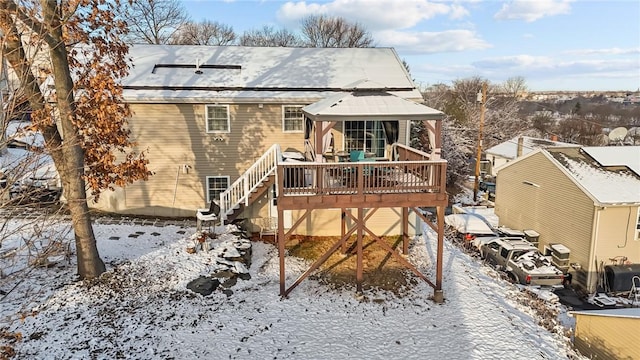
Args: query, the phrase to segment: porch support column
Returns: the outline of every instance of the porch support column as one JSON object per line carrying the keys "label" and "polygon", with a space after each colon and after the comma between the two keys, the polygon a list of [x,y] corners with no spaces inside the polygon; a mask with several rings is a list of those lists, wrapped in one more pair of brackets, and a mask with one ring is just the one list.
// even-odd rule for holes
{"label": "porch support column", "polygon": [[284,230],[284,218],[283,213],[285,212],[278,207],[278,229],[277,233],[278,249],[279,256],[280,274],[280,296],[285,296],[286,287],[285,282],[285,242],[286,242]]}
{"label": "porch support column", "polygon": [[[347,218],[346,209],[342,207],[341,212],[341,238],[344,238],[346,233],[346,216]],[[345,254],[347,250],[347,244],[345,240],[342,244],[341,249],[341,253]]]}
{"label": "porch support column", "polygon": [[408,233],[409,217],[409,212],[407,207],[402,207],[402,218],[401,222],[402,226],[402,237],[403,245],[402,249],[403,255],[408,255],[408,251],[409,237]]}
{"label": "porch support column", "polygon": [[442,287],[443,265],[443,252],[444,218],[444,214],[445,210],[444,206],[437,206],[437,247],[436,270],[436,286],[434,290],[434,302],[439,303],[443,303],[444,297]]}
{"label": "porch support column", "polygon": [[361,206],[358,209],[357,238],[357,260],[356,277],[357,293],[360,294],[362,293],[363,274],[363,234],[364,210]]}
{"label": "porch support column", "polygon": [[315,121],[315,145],[316,159],[315,157],[316,162],[322,162],[323,160],[323,121]]}
{"label": "porch support column", "polygon": [[434,155],[435,155],[434,159],[440,159],[441,157],[442,141],[442,120],[439,120],[435,121],[435,144]]}

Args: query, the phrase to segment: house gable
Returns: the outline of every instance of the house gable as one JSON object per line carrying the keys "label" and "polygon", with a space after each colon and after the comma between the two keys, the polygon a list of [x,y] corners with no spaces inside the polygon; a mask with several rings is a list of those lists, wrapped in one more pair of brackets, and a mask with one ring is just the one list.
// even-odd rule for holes
{"label": "house gable", "polygon": [[495,213],[499,216],[500,224],[515,229],[532,229],[540,233],[539,246],[541,250],[553,243],[560,243],[571,249],[571,261],[588,265],[592,236],[594,209],[593,200],[578,187],[575,183],[545,151],[537,151],[506,165],[498,173],[496,191]]}

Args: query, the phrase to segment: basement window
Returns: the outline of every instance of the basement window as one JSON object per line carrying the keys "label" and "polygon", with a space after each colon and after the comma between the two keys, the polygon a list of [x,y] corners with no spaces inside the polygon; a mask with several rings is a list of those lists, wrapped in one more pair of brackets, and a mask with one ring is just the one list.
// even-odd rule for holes
{"label": "basement window", "polygon": [[220,194],[226,190],[229,186],[229,176],[206,176],[207,198],[207,203],[209,203],[213,200],[219,200]]}

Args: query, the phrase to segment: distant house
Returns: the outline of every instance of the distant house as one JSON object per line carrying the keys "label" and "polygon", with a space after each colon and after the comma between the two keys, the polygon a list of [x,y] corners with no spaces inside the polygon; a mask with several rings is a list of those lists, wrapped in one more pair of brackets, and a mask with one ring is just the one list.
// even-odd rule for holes
{"label": "distant house", "polygon": [[598,279],[597,270],[602,265],[628,263],[640,263],[640,147],[635,146],[619,147],[559,147],[539,149],[507,164],[499,169],[497,177],[495,212],[498,216],[500,224],[515,229],[532,229],[539,233],[539,249],[551,256],[551,244],[561,244],[570,250],[569,262],[574,282],[590,291],[595,291]]}
{"label": "distant house", "polygon": [[640,332],[640,308],[625,308],[623,309],[597,310],[583,311],[574,311],[569,313],[576,319],[574,334],[574,345],[579,352],[590,359],[640,359],[640,348],[637,344],[637,337]]}
{"label": "distant house", "polygon": [[556,141],[525,136],[519,136],[501,143],[490,148],[485,151],[488,168],[487,174],[493,176],[497,175],[495,169],[519,157],[527,154],[537,149],[556,146],[580,146]]}

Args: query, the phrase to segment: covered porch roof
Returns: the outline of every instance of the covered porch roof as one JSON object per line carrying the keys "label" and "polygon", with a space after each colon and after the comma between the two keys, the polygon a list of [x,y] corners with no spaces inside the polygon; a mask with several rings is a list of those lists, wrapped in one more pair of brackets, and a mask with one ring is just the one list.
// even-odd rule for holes
{"label": "covered porch roof", "polygon": [[418,103],[397,96],[384,91],[354,91],[349,93],[336,94],[302,108],[303,113],[313,121],[353,121],[376,120],[440,120],[445,116],[442,112]]}

